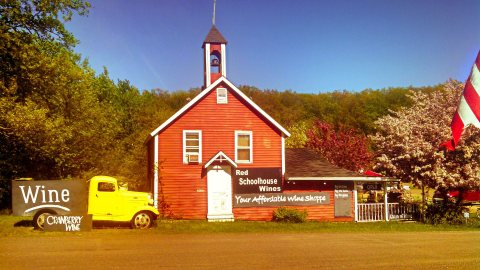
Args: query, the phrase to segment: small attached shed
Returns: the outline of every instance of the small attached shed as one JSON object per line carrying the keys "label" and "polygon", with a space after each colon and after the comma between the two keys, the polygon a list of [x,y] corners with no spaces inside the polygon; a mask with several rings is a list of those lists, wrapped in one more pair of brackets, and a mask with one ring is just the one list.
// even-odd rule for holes
{"label": "small attached shed", "polygon": [[367,183],[374,184],[386,191],[388,185],[399,181],[392,178],[380,176],[366,176],[359,173],[334,166],[324,158],[314,151],[306,148],[300,148],[298,149],[286,149],[286,170],[285,177],[284,192],[323,192],[328,193],[329,199],[329,203],[324,205],[308,206],[303,208],[308,211],[309,219],[316,220],[343,221],[371,221],[388,220],[396,210],[393,204],[388,202],[388,198],[385,194],[383,203],[371,204],[363,204],[358,202],[357,187]]}

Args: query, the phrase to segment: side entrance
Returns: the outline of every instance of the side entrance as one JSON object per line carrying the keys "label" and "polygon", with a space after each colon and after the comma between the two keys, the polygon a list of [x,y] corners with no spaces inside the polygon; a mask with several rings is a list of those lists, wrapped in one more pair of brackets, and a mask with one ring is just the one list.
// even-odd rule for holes
{"label": "side entrance", "polygon": [[208,167],[207,172],[208,206],[208,210],[207,217],[208,221],[233,221],[234,219],[232,209],[232,185],[231,166],[227,165],[213,165]]}

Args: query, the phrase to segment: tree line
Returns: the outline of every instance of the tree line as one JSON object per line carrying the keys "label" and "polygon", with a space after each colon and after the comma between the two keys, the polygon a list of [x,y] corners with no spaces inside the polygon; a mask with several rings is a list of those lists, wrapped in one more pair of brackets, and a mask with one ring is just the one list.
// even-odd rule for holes
{"label": "tree line", "polygon": [[[86,15],[90,7],[90,3],[80,0],[43,1],[14,0],[0,2],[0,179],[9,180],[20,177],[32,177],[36,179],[85,178],[99,174],[114,175],[133,184],[146,183],[146,151],[144,143],[149,133],[166,120],[200,92],[201,87],[172,92],[160,89],[141,91],[127,80],[112,81],[107,68],[98,75],[81,56],[74,51],[77,40],[63,25],[71,19],[73,14]],[[290,90],[259,89],[253,86],[243,85],[238,88],[292,133],[287,142],[288,147],[312,146],[312,136],[326,136],[324,132],[315,132],[319,127],[349,135],[327,136],[336,140],[355,134],[368,139],[361,139],[361,145],[379,157],[393,151],[384,148],[385,142],[375,134],[385,133],[385,128],[389,123],[388,117],[395,117],[397,111],[406,111],[417,103],[412,93],[427,95],[446,92],[443,84],[426,87],[395,87],[377,90],[368,89],[358,92],[341,91],[310,93],[300,93]],[[386,164],[377,167],[394,176],[402,165]],[[333,141],[323,145],[338,145]],[[389,162],[395,158],[382,157]],[[364,151],[365,156],[374,156]],[[427,103],[428,97],[421,100]],[[350,145],[359,145],[351,141]]]}

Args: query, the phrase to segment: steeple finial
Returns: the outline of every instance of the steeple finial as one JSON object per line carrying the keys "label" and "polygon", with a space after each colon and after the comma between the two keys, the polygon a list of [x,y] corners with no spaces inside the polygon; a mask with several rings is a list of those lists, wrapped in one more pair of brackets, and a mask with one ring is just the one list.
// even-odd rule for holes
{"label": "steeple finial", "polygon": [[213,10],[212,25],[215,25],[215,19],[216,13],[215,15],[216,11],[216,0],[214,0]]}

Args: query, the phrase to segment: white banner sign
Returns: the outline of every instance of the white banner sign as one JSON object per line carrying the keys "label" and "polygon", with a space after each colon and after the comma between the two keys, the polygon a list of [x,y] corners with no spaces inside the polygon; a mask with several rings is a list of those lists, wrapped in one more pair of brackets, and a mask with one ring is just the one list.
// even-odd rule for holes
{"label": "white banner sign", "polygon": [[247,207],[270,206],[300,206],[317,205],[330,204],[330,197],[328,192],[309,192],[307,193],[274,193],[252,194],[235,194],[233,199],[234,201],[234,207]]}

